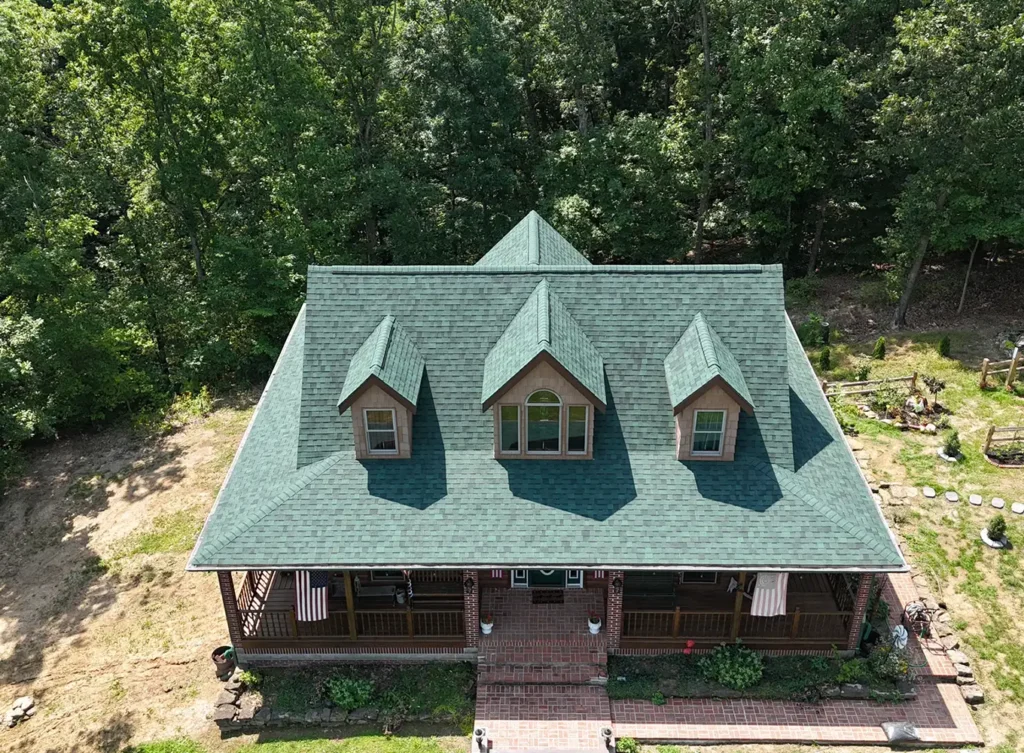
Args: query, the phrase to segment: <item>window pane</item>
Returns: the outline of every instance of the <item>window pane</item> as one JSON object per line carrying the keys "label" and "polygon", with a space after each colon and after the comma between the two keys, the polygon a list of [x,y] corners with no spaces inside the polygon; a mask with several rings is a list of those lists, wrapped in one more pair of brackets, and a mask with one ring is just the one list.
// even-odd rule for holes
{"label": "window pane", "polygon": [[718,452],[720,448],[720,433],[711,433],[694,432],[693,452]]}
{"label": "window pane", "polygon": [[696,431],[720,432],[724,421],[724,413],[719,411],[698,411],[696,419]]}
{"label": "window pane", "polygon": [[370,410],[366,412],[367,429],[371,431],[384,430],[394,430],[393,415],[391,411]]}
{"label": "window pane", "polygon": [[560,408],[556,406],[548,407],[532,407],[528,407],[528,451],[537,452],[559,452],[559,438]]}
{"label": "window pane", "polygon": [[506,452],[519,452],[519,424],[518,417],[519,415],[518,406],[501,406],[501,425],[500,450]]}
{"label": "window pane", "polygon": [[567,449],[570,452],[577,452],[582,453],[586,451],[587,424],[587,406],[573,406],[568,409],[568,426]]}
{"label": "window pane", "polygon": [[396,446],[395,435],[393,431],[368,431],[369,450],[374,451],[396,451]]}
{"label": "window pane", "polygon": [[557,395],[552,392],[543,390],[534,393],[530,396],[527,402],[530,403],[559,403],[560,401]]}

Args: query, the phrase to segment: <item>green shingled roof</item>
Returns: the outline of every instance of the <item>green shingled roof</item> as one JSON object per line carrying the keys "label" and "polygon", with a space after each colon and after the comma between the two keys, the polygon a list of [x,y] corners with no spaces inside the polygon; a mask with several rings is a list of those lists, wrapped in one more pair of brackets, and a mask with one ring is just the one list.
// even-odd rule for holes
{"label": "green shingled roof", "polygon": [[481,401],[486,406],[506,388],[515,377],[525,370],[542,354],[550,354],[565,370],[576,383],[592,395],[602,410],[606,404],[603,361],[599,352],[556,295],[550,292],[548,280],[541,280],[485,358]]}
{"label": "green shingled roof", "polygon": [[424,368],[424,360],[407,333],[396,321],[394,316],[389,315],[384,317],[355,353],[348,365],[345,379],[338,401],[339,410],[346,409],[361,387],[369,380],[378,380],[381,385],[415,410]]}
{"label": "green shingled roof", "polygon": [[[307,306],[301,311],[190,561],[192,569],[395,567],[599,567],[784,568],[891,570],[905,567],[784,312],[781,267],[748,265],[647,267],[525,265],[510,267],[357,267],[309,269]],[[607,410],[594,416],[593,460],[568,462],[494,459],[492,414],[479,408],[487,356],[543,281],[603,359]],[[740,414],[735,462],[676,461],[673,406],[665,376],[665,359],[701,312],[741,369],[756,415]],[[425,363],[413,425],[411,459],[356,461],[351,416],[335,410],[351,361],[386,314],[400,322]]]}
{"label": "green shingled roof", "polygon": [[713,382],[720,381],[733,393],[748,412],[753,412],[753,403],[741,369],[735,358],[701,312],[698,312],[665,360],[665,371],[671,403],[678,410]]}
{"label": "green shingled roof", "polygon": [[535,211],[531,211],[527,216],[514,227],[488,252],[476,262],[477,266],[497,266],[560,265],[589,266],[590,262]]}

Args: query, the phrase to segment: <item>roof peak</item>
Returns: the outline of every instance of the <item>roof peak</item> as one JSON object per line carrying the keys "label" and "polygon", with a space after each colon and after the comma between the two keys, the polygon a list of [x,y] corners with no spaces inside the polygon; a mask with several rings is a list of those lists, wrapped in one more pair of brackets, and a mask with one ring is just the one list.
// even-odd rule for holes
{"label": "roof peak", "polygon": [[523,266],[530,268],[551,265],[562,265],[572,267],[587,267],[591,264],[577,249],[535,211],[531,210],[476,263],[474,267],[492,267]]}
{"label": "roof peak", "polygon": [[378,327],[378,333],[372,358],[371,369],[374,373],[378,373],[383,369],[384,363],[394,327],[395,319],[394,315],[386,315]]}

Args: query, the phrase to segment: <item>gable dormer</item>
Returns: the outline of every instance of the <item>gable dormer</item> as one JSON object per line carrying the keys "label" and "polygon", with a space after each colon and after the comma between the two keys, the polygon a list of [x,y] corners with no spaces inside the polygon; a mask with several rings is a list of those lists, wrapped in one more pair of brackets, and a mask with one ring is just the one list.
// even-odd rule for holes
{"label": "gable dormer", "polygon": [[406,331],[398,325],[394,316],[385,317],[358,349],[350,362],[338,404],[339,414],[351,408],[355,453],[358,459],[410,458],[411,454],[412,423],[424,370],[424,361]]}
{"label": "gable dormer", "polygon": [[740,410],[753,416],[754,407],[738,362],[701,313],[697,313],[691,323],[665,359],[665,370],[669,393],[675,416],[676,452],[678,460],[734,460]]}
{"label": "gable dormer", "polygon": [[482,393],[482,409],[492,409],[494,424],[495,457],[501,459],[590,459],[593,454],[594,412],[606,410],[603,359],[580,326],[543,279],[526,301],[486,357]]}

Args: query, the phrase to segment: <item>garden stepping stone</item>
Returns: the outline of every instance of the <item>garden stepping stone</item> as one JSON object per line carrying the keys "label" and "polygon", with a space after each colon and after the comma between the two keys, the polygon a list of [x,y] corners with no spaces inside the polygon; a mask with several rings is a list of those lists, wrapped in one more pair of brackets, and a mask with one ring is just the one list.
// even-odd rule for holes
{"label": "garden stepping stone", "polygon": [[975,506],[979,506],[982,504],[983,500],[982,496],[978,494],[971,494],[969,497],[969,501],[971,505]]}
{"label": "garden stepping stone", "polygon": [[923,495],[927,498],[936,498],[936,492],[931,486],[927,486],[922,489]]}
{"label": "garden stepping stone", "polygon": [[997,498],[993,498],[991,503],[994,508],[999,509],[1003,509],[1005,506],[1005,501],[1001,498],[995,497]]}
{"label": "garden stepping stone", "polygon": [[1011,507],[1012,512],[1016,514],[1024,514],[1024,503],[1018,503],[1013,503]]}
{"label": "garden stepping stone", "polygon": [[945,494],[945,499],[951,503],[955,503],[959,501],[959,495],[954,491],[947,491]]}

